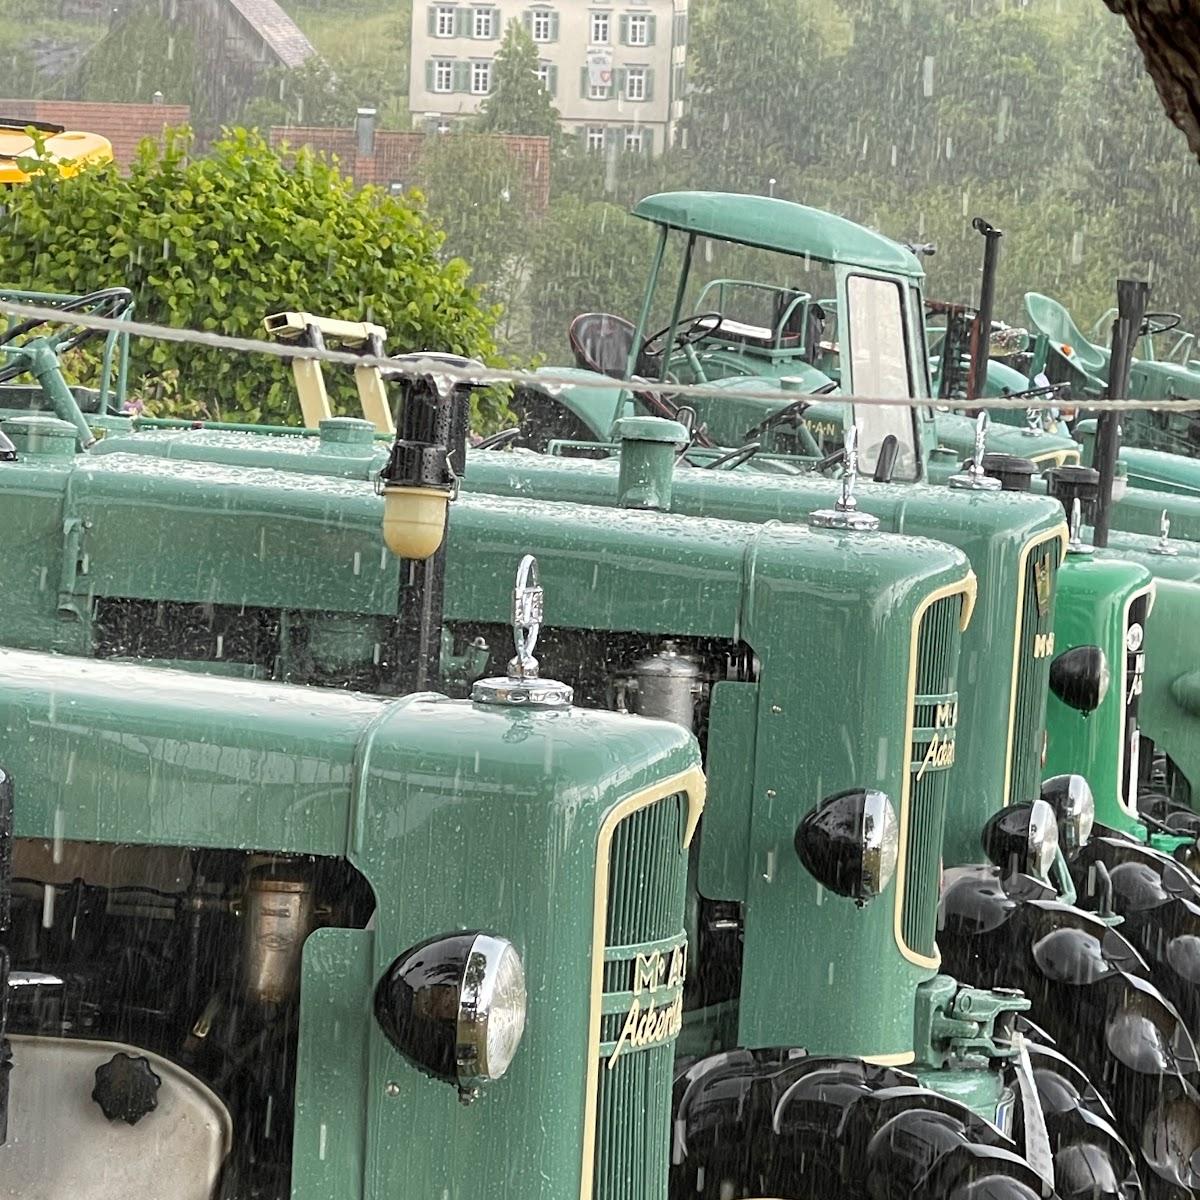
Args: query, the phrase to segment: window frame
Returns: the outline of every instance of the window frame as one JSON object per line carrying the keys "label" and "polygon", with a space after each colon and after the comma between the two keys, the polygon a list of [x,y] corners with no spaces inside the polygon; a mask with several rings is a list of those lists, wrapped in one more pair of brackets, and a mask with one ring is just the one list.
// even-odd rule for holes
{"label": "window frame", "polygon": [[[647,89],[648,68],[640,66],[630,66],[625,69],[624,84],[622,95],[625,100],[635,103],[640,103],[646,101]],[[634,95],[632,85],[636,79],[639,86],[638,90],[639,94]]]}
{"label": "window frame", "polygon": [[[492,40],[496,39],[497,17],[497,9],[490,6],[474,6],[472,10],[472,21],[471,26],[472,38],[478,40]],[[487,21],[487,32],[480,32],[480,23],[483,19]]]}
{"label": "window frame", "polygon": [[[485,96],[490,95],[493,89],[493,61],[489,59],[472,59],[470,63],[469,94],[473,96]],[[476,74],[481,70],[485,72],[487,85],[484,90],[478,90],[476,86]]]}
{"label": "window frame", "polygon": [[[441,40],[453,39],[456,35],[456,5],[435,4],[434,37]],[[449,32],[443,32],[443,18],[447,19]]]}
{"label": "window frame", "polygon": [[[598,46],[610,45],[612,38],[612,11],[589,11],[589,45]],[[602,38],[596,36],[597,22],[603,22],[604,34]]]}
{"label": "window frame", "polygon": [[[642,47],[650,45],[650,21],[649,14],[638,12],[628,14],[627,37],[627,45],[634,47]],[[641,30],[641,39],[635,38],[634,33],[635,27]]]}
{"label": "window frame", "polygon": [[640,153],[644,151],[645,147],[644,130],[640,127],[626,127],[623,132],[622,148],[627,153]]}
{"label": "window frame", "polygon": [[[530,35],[535,44],[543,45],[553,42],[553,14],[551,9],[547,7],[531,9],[530,30]],[[545,22],[545,37],[538,37],[538,29],[540,20]]]}
{"label": "window frame", "polygon": [[[454,93],[454,60],[449,58],[436,58],[432,60],[433,66],[433,94],[444,95]],[[443,88],[438,86],[440,73],[444,68],[447,85]]]}
{"label": "window frame", "polygon": [[[606,130],[604,126],[585,126],[585,148],[588,153],[603,153],[606,147]],[[593,135],[599,135],[594,144]]]}

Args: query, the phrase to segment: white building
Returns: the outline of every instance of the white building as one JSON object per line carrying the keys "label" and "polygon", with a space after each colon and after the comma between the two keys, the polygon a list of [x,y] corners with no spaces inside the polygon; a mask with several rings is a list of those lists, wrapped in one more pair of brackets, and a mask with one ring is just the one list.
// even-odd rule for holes
{"label": "white building", "polygon": [[495,58],[509,20],[522,21],[539,50],[539,72],[568,130],[576,132],[588,149],[599,151],[610,145],[657,153],[672,142],[682,111],[687,30],[687,0],[615,0],[610,4],[568,0],[551,3],[529,3],[524,0],[497,0],[491,3],[417,3],[413,5],[409,104],[416,126],[433,129],[454,127],[456,119],[474,114],[491,89]]}

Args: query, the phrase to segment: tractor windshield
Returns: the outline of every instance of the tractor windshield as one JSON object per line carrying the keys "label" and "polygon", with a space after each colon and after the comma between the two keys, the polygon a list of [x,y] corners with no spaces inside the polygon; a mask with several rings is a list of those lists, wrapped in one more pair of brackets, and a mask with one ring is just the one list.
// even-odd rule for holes
{"label": "tractor windshield", "polygon": [[[913,382],[917,374],[912,356],[903,300],[903,285],[897,280],[852,273],[846,281],[849,384],[854,394],[868,401],[908,398],[916,394]],[[883,442],[890,434],[898,443],[894,478],[915,479],[918,475],[918,453],[914,410],[906,406],[865,403],[855,405],[855,416],[859,431],[860,465],[865,471],[874,471]]]}

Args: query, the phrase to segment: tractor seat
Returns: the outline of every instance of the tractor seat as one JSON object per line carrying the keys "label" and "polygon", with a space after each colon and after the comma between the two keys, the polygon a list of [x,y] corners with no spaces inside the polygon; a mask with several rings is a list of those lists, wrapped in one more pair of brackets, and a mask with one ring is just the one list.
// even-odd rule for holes
{"label": "tractor seat", "polygon": [[1103,380],[1107,375],[1107,364],[1104,354],[1085,337],[1062,304],[1046,296],[1031,292],[1024,296],[1025,309],[1037,332],[1045,336],[1066,362],[1088,374]]}
{"label": "tractor seat", "polygon": [[624,318],[609,313],[584,313],[572,320],[568,335],[575,362],[581,368],[619,379],[624,377],[633,343],[634,325]]}
{"label": "tractor seat", "polygon": [[[767,349],[774,348],[774,332],[769,328],[738,321],[728,317],[723,317],[720,326],[715,333],[716,338]],[[780,348],[793,349],[802,345],[802,335],[798,332],[785,332],[780,339]]]}

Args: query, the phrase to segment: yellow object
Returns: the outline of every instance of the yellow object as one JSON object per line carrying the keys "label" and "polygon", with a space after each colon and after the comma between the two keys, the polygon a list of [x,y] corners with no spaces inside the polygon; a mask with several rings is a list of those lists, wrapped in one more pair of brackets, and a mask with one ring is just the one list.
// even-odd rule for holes
{"label": "yellow object", "polygon": [[30,175],[17,164],[17,158],[40,158],[56,169],[62,177],[70,177],[78,174],[85,166],[113,161],[111,142],[97,134],[75,131],[67,131],[46,136],[43,143],[44,148],[40,156],[30,135],[22,130],[0,127],[0,184],[28,183]]}
{"label": "yellow object", "polygon": [[[370,323],[318,317],[308,313],[287,311],[268,315],[262,325],[269,335],[281,342],[296,342],[306,340],[309,329],[316,329],[326,341],[340,342],[354,349],[366,348],[373,337],[383,342],[387,332],[383,327]],[[322,421],[332,416],[320,361],[295,359],[293,363],[293,373],[305,427],[316,430]],[[354,378],[364,418],[371,422],[379,433],[393,435],[395,430],[385,385],[378,367],[361,366],[354,369]]]}
{"label": "yellow object", "polygon": [[446,511],[449,498],[449,491],[434,488],[385,486],[383,530],[385,544],[391,552],[403,559],[426,560],[437,551],[443,539],[446,523]]}

